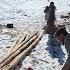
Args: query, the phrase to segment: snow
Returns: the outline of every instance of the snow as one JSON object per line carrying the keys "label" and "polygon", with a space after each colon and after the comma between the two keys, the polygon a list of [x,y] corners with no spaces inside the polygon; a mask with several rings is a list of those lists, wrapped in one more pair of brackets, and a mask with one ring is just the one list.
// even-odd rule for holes
{"label": "snow", "polygon": [[[46,5],[50,5],[48,4],[51,3],[46,0],[11,0],[13,1],[9,0],[0,0],[0,21],[3,23],[8,23],[10,20],[10,23],[16,22],[20,22],[23,21],[24,23],[29,22],[29,23],[34,22],[44,22],[44,12],[43,12],[45,8]],[[69,0],[58,0],[60,1],[55,0],[51,0],[49,1],[54,1],[55,5],[57,9],[56,11],[56,15],[60,16],[60,14],[69,12],[70,9],[69,4]]]}
{"label": "snow", "polygon": [[10,30],[5,28],[4,27],[0,33],[0,59],[2,56],[3,55],[7,52],[8,49],[11,45],[14,40],[15,42],[15,40],[17,36],[17,32],[14,30]]}
{"label": "snow", "polygon": [[[44,14],[45,16],[44,12],[45,6],[48,6],[49,5],[51,1],[54,1],[56,8],[56,16],[57,20],[56,23],[58,22],[59,24],[64,22],[65,23],[64,19],[58,18],[61,16],[59,15],[66,14],[66,16],[69,11],[70,13],[70,2],[69,0],[50,0],[50,2],[47,1],[49,0],[0,0],[0,23],[2,26],[2,27],[0,26],[0,57],[2,57],[7,50],[10,45],[13,41],[15,41],[16,38],[18,34],[25,31],[26,32],[34,32],[42,29],[42,27],[46,25],[46,23],[44,19]],[[29,66],[33,68],[35,70],[62,70],[60,69],[64,66],[62,65],[60,65],[58,61],[58,58],[54,58],[54,60],[49,53],[48,49],[47,51],[48,44],[47,46],[48,36],[47,34],[43,34],[43,37],[36,47],[36,48],[33,49],[30,55],[25,58],[26,59],[22,61],[22,65],[20,69],[20,70],[24,70]],[[8,22],[8,24],[13,23],[14,25],[14,29],[9,29],[3,26],[4,24],[5,26]],[[65,56],[64,61],[66,61],[67,55],[66,51],[64,47],[65,46],[61,46],[62,49],[66,55]],[[66,26],[68,32],[70,32],[70,27],[68,26]],[[68,20],[67,22],[69,22]]]}

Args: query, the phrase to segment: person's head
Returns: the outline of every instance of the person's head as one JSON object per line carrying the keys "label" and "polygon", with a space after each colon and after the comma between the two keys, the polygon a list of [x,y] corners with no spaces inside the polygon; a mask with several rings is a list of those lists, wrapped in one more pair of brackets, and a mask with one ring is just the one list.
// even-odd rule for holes
{"label": "person's head", "polygon": [[47,5],[46,8],[47,12],[49,9],[49,7]]}
{"label": "person's head", "polygon": [[68,34],[68,33],[65,29],[61,29],[55,32],[55,36],[56,40],[63,44],[64,44],[64,40],[65,38]]}
{"label": "person's head", "polygon": [[50,7],[46,6],[46,10],[47,9]]}
{"label": "person's head", "polygon": [[54,5],[54,2],[52,2],[51,1],[50,6]]}

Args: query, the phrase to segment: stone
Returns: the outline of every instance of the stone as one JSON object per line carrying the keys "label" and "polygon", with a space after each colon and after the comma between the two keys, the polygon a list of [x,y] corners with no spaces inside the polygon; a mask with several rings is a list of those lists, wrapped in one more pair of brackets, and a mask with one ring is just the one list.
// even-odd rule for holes
{"label": "stone", "polygon": [[13,28],[13,24],[7,24],[7,28]]}

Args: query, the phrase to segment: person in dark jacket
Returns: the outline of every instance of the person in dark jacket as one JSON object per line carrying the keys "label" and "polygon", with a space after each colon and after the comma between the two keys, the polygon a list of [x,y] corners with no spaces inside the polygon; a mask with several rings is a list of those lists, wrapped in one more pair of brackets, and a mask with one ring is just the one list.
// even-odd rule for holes
{"label": "person in dark jacket", "polygon": [[49,8],[50,15],[49,20],[55,20],[55,12],[56,6],[55,8],[54,2],[51,2]]}
{"label": "person in dark jacket", "polygon": [[67,60],[62,69],[63,70],[70,70],[70,35],[65,29],[61,29],[55,32],[55,37],[57,40],[58,41],[62,44],[65,45],[66,51],[67,49],[68,56]]}
{"label": "person in dark jacket", "polygon": [[44,11],[45,15],[45,17],[46,23],[48,21],[49,17],[49,7],[47,5]]}
{"label": "person in dark jacket", "polygon": [[55,8],[54,2],[51,2],[49,6],[48,13],[49,11],[49,16],[47,21],[47,25],[49,32],[48,30],[49,34],[52,34],[53,36],[54,32],[54,21],[56,20],[55,16],[55,12],[56,6]]}

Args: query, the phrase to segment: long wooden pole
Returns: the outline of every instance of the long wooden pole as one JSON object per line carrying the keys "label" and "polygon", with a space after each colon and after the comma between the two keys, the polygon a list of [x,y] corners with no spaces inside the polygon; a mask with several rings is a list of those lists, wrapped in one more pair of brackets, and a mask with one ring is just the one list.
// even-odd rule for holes
{"label": "long wooden pole", "polygon": [[33,36],[37,35],[38,32],[37,32],[33,34],[29,37],[25,39],[26,40],[21,43],[16,45],[17,46],[13,48],[15,49],[12,50],[13,53],[17,50],[22,46],[28,42]]}
{"label": "long wooden pole", "polygon": [[14,46],[14,48],[11,52],[7,53],[7,55],[3,58],[2,59],[0,62],[1,65],[6,59],[8,59],[11,55],[12,54],[16,52],[16,50],[17,50],[27,42],[34,36],[39,32],[37,32],[33,34],[20,44],[18,46],[17,44],[15,48]]}
{"label": "long wooden pole", "polygon": [[15,46],[15,47],[13,47],[11,51],[9,52],[12,52],[15,48],[19,47],[17,46],[22,43],[22,41],[23,43],[26,38],[27,34],[23,34],[25,35],[22,35],[18,42]]}
{"label": "long wooden pole", "polygon": [[7,54],[7,55],[3,55],[5,56],[0,60],[0,64],[5,60],[6,56],[10,53],[8,52],[12,52],[10,51],[15,47],[19,40],[21,36],[21,34],[19,35],[18,36],[11,46],[8,50],[6,54]]}
{"label": "long wooden pole", "polygon": [[21,33],[13,43],[11,46],[11,48],[9,48],[8,52],[9,52],[15,47],[19,40],[21,36]]}
{"label": "long wooden pole", "polygon": [[42,37],[43,33],[44,32],[40,33],[39,37],[27,48],[21,53],[17,56],[15,56],[17,57],[13,59],[8,65],[4,66],[1,70],[13,70],[20,61],[20,59],[21,61],[23,57],[24,58],[29,51],[33,49],[31,48],[34,48]]}
{"label": "long wooden pole", "polygon": [[25,45],[22,46],[24,47],[21,47],[14,53],[1,64],[0,67],[1,68],[5,65],[9,63],[19,54],[27,48],[37,37],[38,36],[35,36],[29,40]]}

